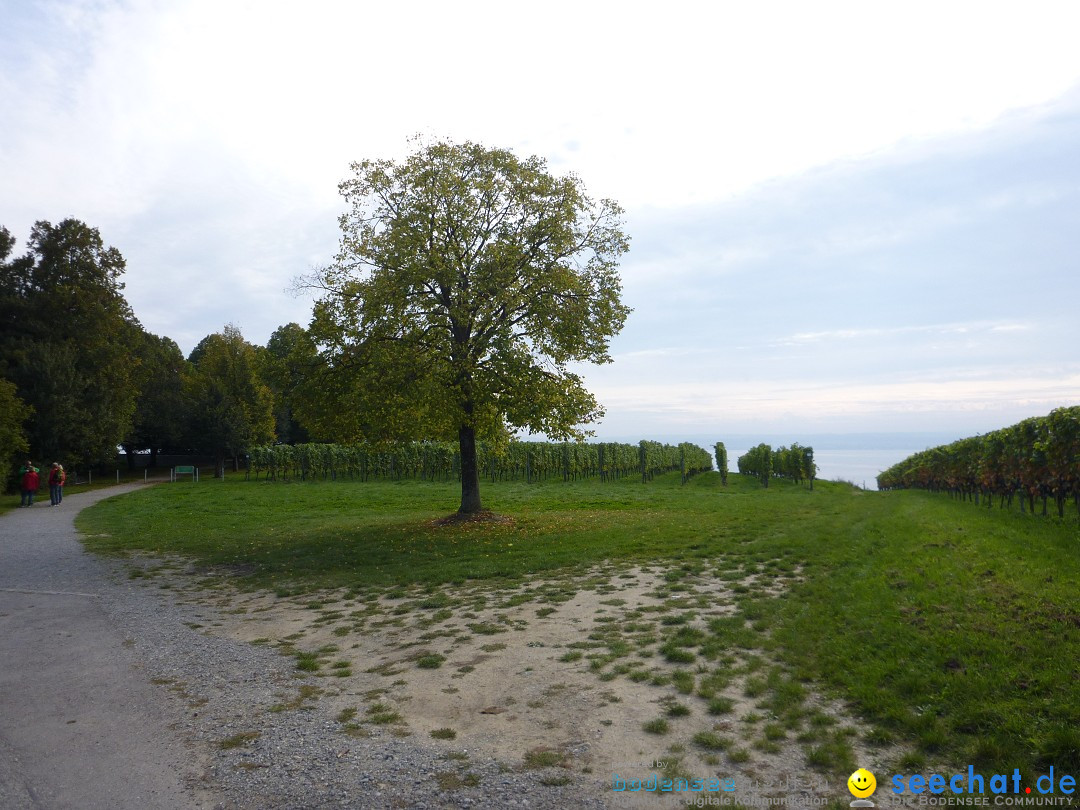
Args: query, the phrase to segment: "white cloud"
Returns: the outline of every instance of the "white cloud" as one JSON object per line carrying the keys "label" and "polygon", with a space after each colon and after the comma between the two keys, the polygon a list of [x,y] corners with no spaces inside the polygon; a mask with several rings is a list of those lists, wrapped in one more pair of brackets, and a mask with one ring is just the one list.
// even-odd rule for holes
{"label": "white cloud", "polygon": [[99,177],[120,171],[129,182],[151,175],[162,153],[190,144],[216,146],[259,173],[300,187],[318,181],[325,201],[351,159],[402,152],[406,136],[417,131],[487,140],[551,156],[560,169],[579,171],[595,190],[634,206],[721,199],[757,183],[847,156],[869,154],[908,139],[985,127],[1009,109],[1048,102],[1080,79],[1080,58],[1072,44],[1080,10],[1070,3],[1029,3],[1021,16],[981,3],[911,3],[896,9],[856,2],[741,4],[669,3],[661,10],[636,11],[620,4],[553,2],[540,9],[486,2],[366,4],[332,2],[251,4],[216,0],[169,3],[134,0],[126,3],[54,3],[55,19],[17,54],[28,61],[10,66],[26,89],[5,88],[21,103],[36,99],[37,107],[16,116],[55,158],[62,144],[69,170],[96,152]]}
{"label": "white cloud", "polygon": [[[705,3],[677,0],[660,8],[555,0],[542,7],[489,2],[296,3],[223,0],[55,0],[45,4],[5,3],[0,42],[0,177],[0,223],[24,237],[34,220],[78,216],[128,257],[127,295],[145,326],[190,348],[204,335],[232,321],[259,343],[285,321],[306,321],[309,303],[283,293],[293,277],[332,257],[337,245],[338,184],[353,159],[402,156],[413,133],[477,140],[547,157],[555,172],[576,171],[594,196],[612,196],[625,205],[633,247],[624,264],[625,298],[636,311],[612,348],[618,362],[587,374],[611,399],[609,416],[662,413],[669,419],[873,419],[891,396],[910,418],[993,410],[994,397],[1017,408],[1075,395],[1076,273],[1077,140],[1080,6],[1070,2],[988,3]],[[1061,359],[1058,369],[1031,375],[1024,368],[1048,357]]]}
{"label": "white cloud", "polygon": [[797,333],[776,341],[776,345],[782,346],[841,341],[890,338],[914,335],[965,335],[984,332],[1021,332],[1029,330],[1032,326],[1022,323],[1004,323],[975,321],[964,323],[918,325],[871,328],[835,329],[815,332]]}

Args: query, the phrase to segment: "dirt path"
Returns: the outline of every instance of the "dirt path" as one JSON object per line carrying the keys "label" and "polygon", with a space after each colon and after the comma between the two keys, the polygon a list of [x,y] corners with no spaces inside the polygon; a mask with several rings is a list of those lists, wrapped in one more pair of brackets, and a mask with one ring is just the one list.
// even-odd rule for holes
{"label": "dirt path", "polygon": [[47,502],[0,516],[0,806],[7,808],[67,808],[90,809],[212,807],[211,797],[191,787],[198,781],[198,768],[190,751],[169,731],[164,697],[139,672],[140,661],[127,636],[115,626],[102,602],[116,567],[84,553],[72,521],[79,508],[135,487],[119,487],[66,497],[61,506],[51,508]]}

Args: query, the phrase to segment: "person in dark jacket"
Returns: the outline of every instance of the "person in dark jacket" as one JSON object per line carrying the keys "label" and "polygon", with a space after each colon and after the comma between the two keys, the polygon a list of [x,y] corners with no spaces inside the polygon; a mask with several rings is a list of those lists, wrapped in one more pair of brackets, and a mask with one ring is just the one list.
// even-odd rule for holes
{"label": "person in dark jacket", "polygon": [[28,460],[24,466],[20,468],[19,472],[21,477],[21,500],[20,507],[24,506],[28,507],[33,505],[33,499],[40,485],[39,469],[33,466],[32,461]]}

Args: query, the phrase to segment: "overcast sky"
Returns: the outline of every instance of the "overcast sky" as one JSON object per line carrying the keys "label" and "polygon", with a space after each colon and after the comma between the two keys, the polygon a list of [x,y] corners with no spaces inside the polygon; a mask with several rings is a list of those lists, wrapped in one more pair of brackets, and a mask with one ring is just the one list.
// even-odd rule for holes
{"label": "overcast sky", "polygon": [[1080,4],[1073,2],[663,2],[319,2],[0,0],[0,221],[23,243],[34,221],[76,217],[95,227],[127,258],[126,295],[146,330],[175,339],[184,352],[229,322],[262,345],[278,325],[309,320],[310,301],[285,293],[293,278],[331,259],[337,247],[338,185],[353,160],[406,155],[411,134],[476,141],[545,157],[554,173],[578,173],[592,195],[622,202],[633,245],[622,266],[626,301],[635,310],[612,348],[616,362],[584,373],[609,412],[600,434],[630,436],[916,431],[973,435],[1080,400],[1080,52]]}

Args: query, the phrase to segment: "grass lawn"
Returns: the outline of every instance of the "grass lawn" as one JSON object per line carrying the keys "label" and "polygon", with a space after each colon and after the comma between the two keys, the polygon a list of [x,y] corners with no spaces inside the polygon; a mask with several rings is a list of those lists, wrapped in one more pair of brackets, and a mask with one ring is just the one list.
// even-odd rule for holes
{"label": "grass lawn", "polygon": [[[777,481],[766,491],[755,482],[733,474],[726,489],[713,472],[682,486],[673,474],[644,485],[632,479],[607,483],[481,484],[486,506],[512,522],[439,526],[432,523],[455,509],[459,496],[458,485],[407,481],[396,483],[256,483],[236,478],[161,486],[102,502],[79,515],[88,548],[105,554],[136,550],[189,556],[238,585],[295,593],[336,587],[361,592],[417,583],[431,586],[477,579],[526,581],[541,573],[554,577],[602,562],[664,564],[672,590],[683,576],[704,574],[734,581],[752,574],[798,574],[798,579],[779,598],[748,588],[734,620],[712,622],[706,634],[674,636],[669,655],[734,646],[755,649],[766,662],[759,682],[775,723],[797,721],[805,684],[847,700],[863,720],[872,740],[905,742],[914,752],[898,765],[908,773],[939,764],[1005,774],[1019,767],[1028,781],[1049,770],[1080,775],[1080,523],[987,509],[920,492],[873,493],[820,481],[813,490]],[[819,758],[835,761],[823,742]]]}

